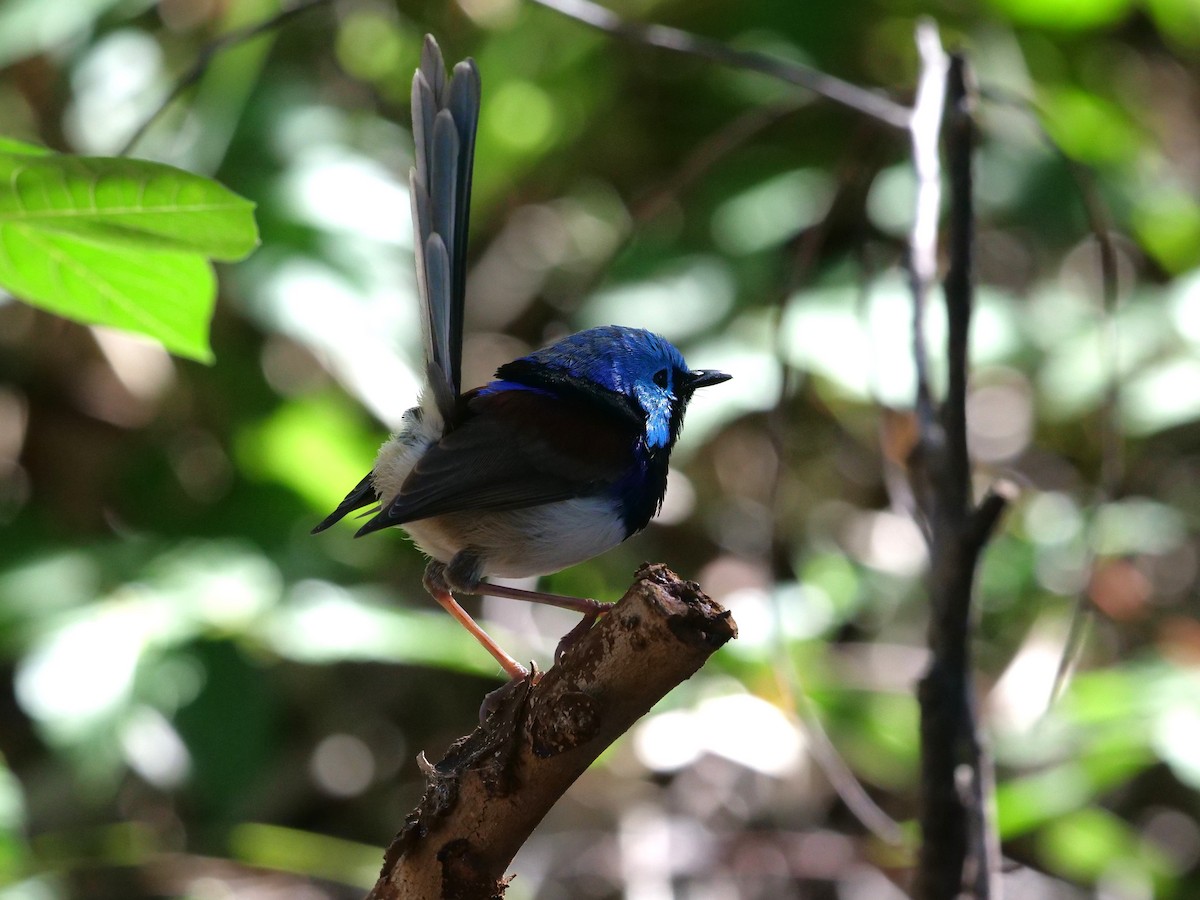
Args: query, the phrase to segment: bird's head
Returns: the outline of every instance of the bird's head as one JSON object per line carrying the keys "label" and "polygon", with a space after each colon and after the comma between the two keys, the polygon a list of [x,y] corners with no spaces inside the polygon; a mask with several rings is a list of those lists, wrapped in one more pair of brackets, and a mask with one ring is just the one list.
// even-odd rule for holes
{"label": "bird's head", "polygon": [[497,373],[498,377],[538,387],[581,391],[606,404],[618,404],[644,421],[646,445],[652,450],[670,449],[681,431],[684,410],[696,389],[728,380],[732,376],[715,370],[690,370],[678,349],[665,339],[648,331],[620,326],[602,326],[577,333],[502,367]]}

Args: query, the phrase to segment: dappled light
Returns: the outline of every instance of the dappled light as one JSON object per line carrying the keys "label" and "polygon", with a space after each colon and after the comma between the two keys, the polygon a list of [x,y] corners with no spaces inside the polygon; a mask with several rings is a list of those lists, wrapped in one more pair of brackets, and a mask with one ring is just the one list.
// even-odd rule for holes
{"label": "dappled light", "polygon": [[[192,300],[173,277],[197,261],[165,231],[142,260],[123,219],[102,235],[54,218],[35,238],[126,250],[132,304],[113,303],[134,330],[153,301],[177,343],[0,299],[0,900],[361,898],[424,785],[428,766],[474,726],[503,673],[422,590],[423,554],[397,529],[355,541],[355,515],[316,537],[309,533],[365,474],[426,381],[411,228],[409,89],[425,32],[435,33],[449,59],[475,58],[484,83],[469,234],[463,389],[487,383],[499,365],[584,328],[614,324],[650,329],[678,345],[691,366],[733,375],[690,403],[657,519],[607,554],[545,577],[496,581],[510,587],[616,601],[643,560],[661,561],[731,611],[739,635],[598,757],[516,855],[508,898],[885,900],[909,896],[921,804],[919,680],[929,664],[929,534],[919,474],[910,236],[918,187],[904,129],[761,72],[616,38],[526,0],[470,0],[422,6],[353,0],[311,4],[186,74],[217,38],[277,14],[278,3],[52,2],[0,6],[0,121],[14,185],[33,143],[72,155],[144,157],[213,178],[255,205],[259,249],[251,229],[205,234],[218,288],[208,333],[175,322]],[[678,27],[737,49],[816,67],[896,109],[912,102],[920,64],[912,32],[919,16],[934,16],[946,47],[964,52],[976,78],[974,302],[965,403],[974,501],[999,483],[1010,505],[979,563],[971,642],[979,722],[995,771],[995,819],[1007,896],[1040,900],[1185,898],[1200,895],[1200,83],[1200,14],[1193,0],[994,0],[971,4],[605,4],[630,21]],[[547,670],[579,614],[502,598],[462,601],[521,662]],[[949,322],[938,283],[922,320],[934,395],[945,394]],[[37,242],[0,208],[0,279]],[[109,284],[46,269],[35,285]],[[943,229],[932,260],[944,275],[951,244]]]}

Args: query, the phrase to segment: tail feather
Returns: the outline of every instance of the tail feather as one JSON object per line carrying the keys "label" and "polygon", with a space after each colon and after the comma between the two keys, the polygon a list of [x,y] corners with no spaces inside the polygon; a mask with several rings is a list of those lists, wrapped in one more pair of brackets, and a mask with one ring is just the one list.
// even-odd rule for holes
{"label": "tail feather", "polygon": [[[478,70],[472,60],[466,60],[455,65],[450,87],[449,108],[456,124],[459,137],[457,196],[454,231],[454,245],[458,254],[450,256],[454,295],[465,299],[466,290],[466,250],[468,237],[473,165],[481,97],[481,84]],[[462,316],[458,316],[452,323],[451,345],[462,348]],[[453,374],[456,384],[460,383],[460,370],[456,367]]]}
{"label": "tail feather", "polygon": [[[410,182],[417,283],[429,390],[445,423],[453,422],[461,389],[461,365],[466,273],[466,259],[473,160],[480,105],[481,87],[479,72],[473,60],[460,61],[448,78],[441,51],[432,35],[427,35],[412,86],[412,121],[415,150]],[[352,512],[379,502],[371,475],[365,476],[330,515],[313,529],[314,533],[323,531]]]}
{"label": "tail feather", "polygon": [[327,529],[353,511],[377,502],[378,498],[375,491],[370,473],[362,479],[355,488],[350,491],[334,511],[320,523],[312,529],[312,534],[316,534]]}
{"label": "tail feather", "polygon": [[472,169],[480,100],[480,76],[472,59],[458,63],[448,79],[440,49],[432,36],[427,36],[412,91],[413,132],[416,146],[415,163],[410,178],[414,222],[418,289],[421,305],[427,372],[435,400],[444,418],[449,419],[454,415],[454,401],[461,390],[461,357],[466,275],[466,253]]}
{"label": "tail feather", "polygon": [[[454,407],[457,386],[453,374],[445,369],[446,361],[453,359],[460,351],[451,344],[451,326],[449,318],[441,315],[449,311],[432,303],[430,310],[432,321],[432,353],[427,360],[427,378],[444,421],[448,421],[450,412]],[[451,278],[449,252],[440,234],[435,232],[429,237],[425,249],[426,283],[431,297],[446,296],[451,292]]]}

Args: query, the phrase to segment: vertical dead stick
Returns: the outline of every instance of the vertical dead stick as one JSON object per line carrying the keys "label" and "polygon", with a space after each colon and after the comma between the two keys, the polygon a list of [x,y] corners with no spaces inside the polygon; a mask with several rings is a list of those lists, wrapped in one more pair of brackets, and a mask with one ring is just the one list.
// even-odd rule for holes
{"label": "vertical dead stick", "polygon": [[493,702],[487,719],[472,734],[454,743],[440,762],[428,768],[426,793],[386,853],[382,874],[367,900],[488,900],[502,896],[508,883],[504,873],[521,845],[561,795],[607,747],[670,690],[696,672],[714,651],[736,636],[736,625],[727,610],[661,565],[643,565],[623,599],[568,650],[538,682],[514,682]]}
{"label": "vertical dead stick", "polygon": [[[948,320],[946,397],[934,417],[919,316],[917,333],[919,442],[912,460],[914,487],[925,517],[931,557],[929,577],[931,666],[917,687],[921,713],[921,825],[923,838],[915,886],[918,900],[952,900],[964,895],[980,900],[997,897],[998,850],[989,820],[990,772],[978,735],[972,683],[970,649],[971,606],[978,563],[984,548],[1007,502],[1003,491],[991,491],[977,508],[973,505],[966,425],[969,331],[973,297],[972,270],[973,221],[972,180],[973,125],[962,57],[952,58],[947,66],[932,25],[924,25],[918,36],[926,77],[945,79],[946,120],[944,134],[950,188],[949,265],[944,284]],[[929,175],[930,146],[936,154],[938,132],[940,115],[920,116],[920,95],[913,122],[914,151],[923,185]],[[913,269],[915,301],[920,305],[930,285],[928,231],[914,228]],[[933,156],[933,172],[941,179]]]}
{"label": "vertical dead stick", "polygon": [[924,323],[929,294],[936,280],[938,256],[938,225],[942,196],[939,142],[945,98],[948,61],[933,22],[921,21],[916,36],[921,63],[921,72],[909,125],[917,192],[910,241],[909,262],[913,300],[913,352],[917,378],[916,412],[923,439],[931,437],[934,426],[934,415]]}

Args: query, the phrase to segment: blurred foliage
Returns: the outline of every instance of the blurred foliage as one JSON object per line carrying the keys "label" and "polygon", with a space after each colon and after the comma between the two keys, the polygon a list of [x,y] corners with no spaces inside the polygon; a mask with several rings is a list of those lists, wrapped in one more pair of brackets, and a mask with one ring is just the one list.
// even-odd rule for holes
{"label": "blurred foliage", "polygon": [[[609,321],[654,328],[681,345],[692,363],[736,375],[692,406],[662,517],[647,532],[602,558],[543,580],[552,590],[615,598],[642,558],[666,561],[732,608],[742,635],[586,774],[519,855],[510,897],[898,897],[912,856],[869,835],[822,773],[816,719],[874,800],[913,835],[917,756],[914,684],[924,665],[923,539],[907,513],[903,461],[911,440],[910,302],[902,266],[913,191],[905,136],[757,75],[619,42],[519,0],[394,4],[385,0],[336,0],[220,55],[133,152],[216,180],[255,203],[263,245],[248,261],[221,269],[210,368],[169,356],[157,344],[0,302],[0,811],[0,898],[359,897],[422,785],[415,754],[434,757],[472,725],[496,667],[420,590],[421,557],[396,533],[354,542],[347,527],[313,538],[307,532],[369,467],[375,448],[417,395],[417,328],[408,220],[408,85],[424,32],[435,32],[450,59],[474,55],[483,73],[465,379],[478,384],[501,362],[570,330]],[[915,78],[914,22],[927,14],[969,54],[981,84],[977,311],[969,427],[981,485],[1006,476],[1022,493],[985,559],[976,650],[981,707],[998,768],[997,808],[1013,897],[1184,898],[1200,894],[1200,487],[1200,12],[1193,0],[1050,0],[692,3],[622,0],[619,12],[806,63],[907,100]],[[215,37],[273,15],[275,0],[12,0],[0,5],[0,110],[7,138],[84,156],[114,155]],[[508,648],[546,664],[570,620],[555,612],[487,600],[482,611]],[[1081,184],[1110,210],[1117,257],[1117,309],[1107,311]],[[1049,698],[1077,601],[1087,608],[1077,668],[1060,700]],[[927,325],[935,345],[945,328],[936,309]]]}

